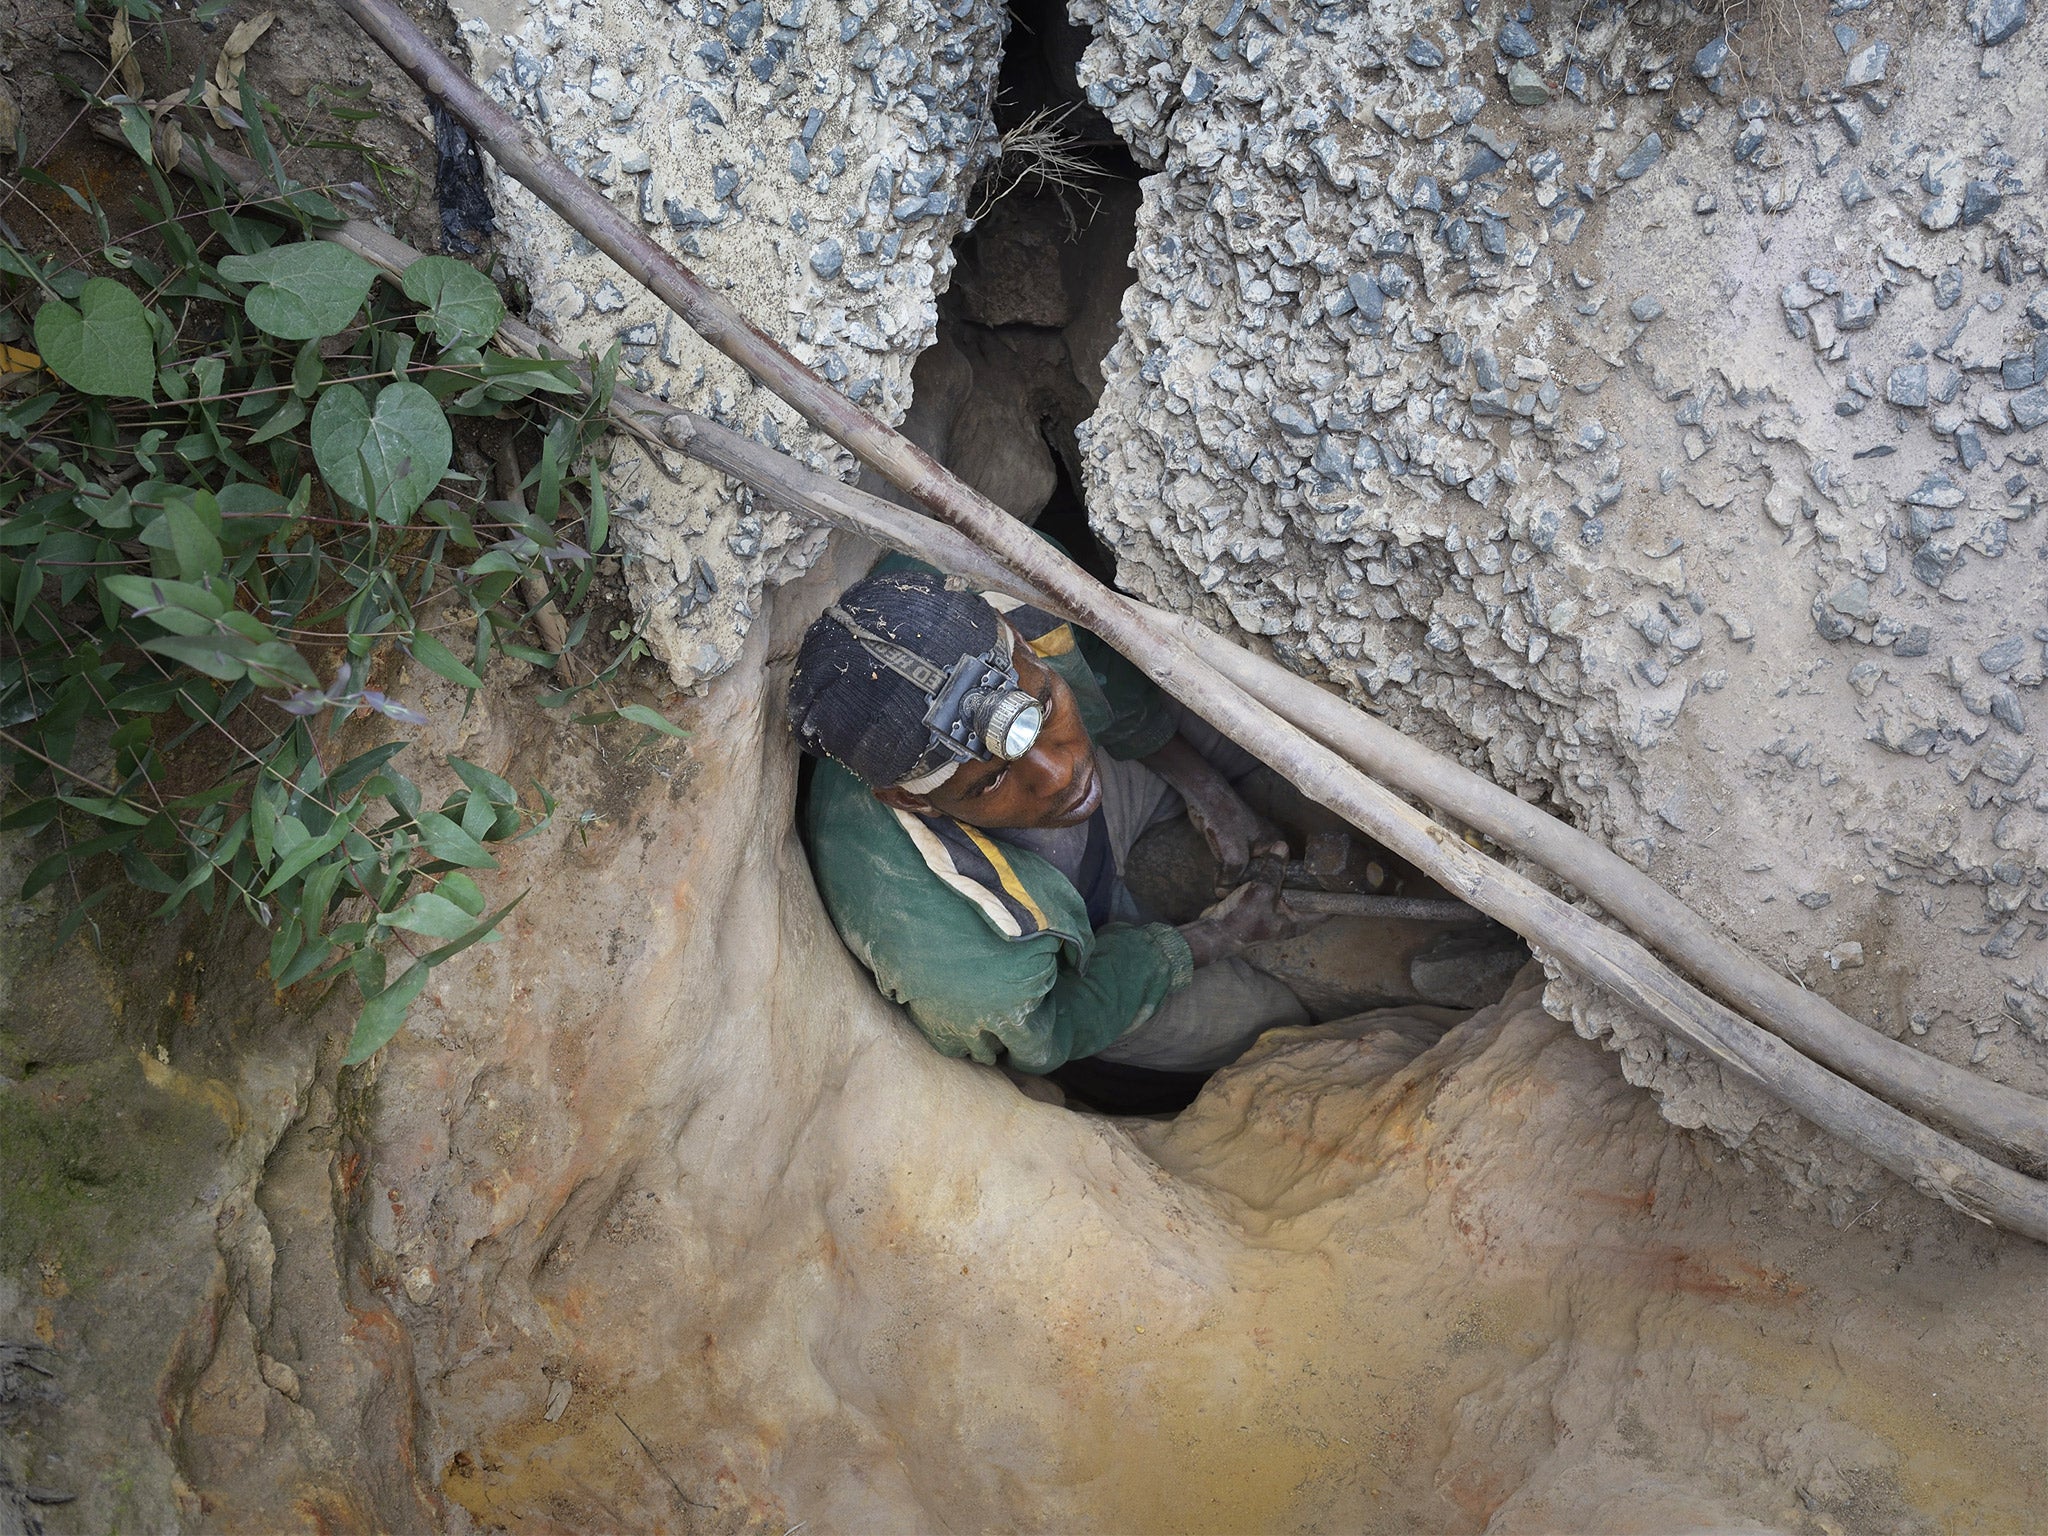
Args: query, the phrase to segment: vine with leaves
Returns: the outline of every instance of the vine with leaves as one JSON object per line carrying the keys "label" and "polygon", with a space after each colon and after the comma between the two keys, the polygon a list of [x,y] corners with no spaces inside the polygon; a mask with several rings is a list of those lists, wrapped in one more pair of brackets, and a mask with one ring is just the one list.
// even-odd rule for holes
{"label": "vine with leaves", "polygon": [[[0,258],[0,765],[7,795],[0,828],[43,835],[57,846],[27,874],[24,896],[61,886],[71,897],[57,934],[66,943],[124,883],[158,894],[157,917],[234,902],[270,930],[269,972],[278,988],[351,979],[363,1000],[345,1060],[361,1061],[392,1037],[435,966],[494,935],[519,898],[490,910],[475,875],[498,867],[490,845],[533,835],[556,809],[539,784],[530,803],[499,773],[451,756],[458,787],[432,808],[399,760],[422,716],[379,686],[408,659],[473,693],[494,654],[551,667],[583,641],[594,562],[609,520],[594,449],[603,432],[615,358],[574,367],[489,350],[505,307],[488,277],[450,257],[423,258],[397,282],[315,233],[344,216],[329,197],[286,176],[254,89],[242,80],[239,118],[276,195],[246,200],[206,155],[207,176],[175,184],[151,162],[138,225],[120,236],[91,195],[26,169],[91,217],[99,246],[67,259],[9,242]],[[453,466],[456,432],[485,417],[540,444],[514,495],[497,498]],[[344,721],[382,715],[398,735],[342,758]],[[521,586],[559,613],[554,653],[534,646]],[[541,699],[556,706],[603,682],[638,653],[629,643],[607,668]],[[650,709],[631,706],[579,719],[629,718],[669,736],[684,733]],[[142,116],[134,101],[113,101],[126,129]],[[147,121],[128,138],[151,161]]]}

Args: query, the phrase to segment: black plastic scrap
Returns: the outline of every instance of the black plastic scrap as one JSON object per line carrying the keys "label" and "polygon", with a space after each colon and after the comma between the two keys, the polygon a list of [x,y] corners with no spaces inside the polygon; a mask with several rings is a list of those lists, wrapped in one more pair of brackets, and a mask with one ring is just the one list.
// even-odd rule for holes
{"label": "black plastic scrap", "polygon": [[437,159],[436,191],[441,221],[443,250],[456,255],[474,255],[480,251],[480,237],[495,229],[495,219],[485,187],[480,157],[464,125],[436,98],[430,98]]}

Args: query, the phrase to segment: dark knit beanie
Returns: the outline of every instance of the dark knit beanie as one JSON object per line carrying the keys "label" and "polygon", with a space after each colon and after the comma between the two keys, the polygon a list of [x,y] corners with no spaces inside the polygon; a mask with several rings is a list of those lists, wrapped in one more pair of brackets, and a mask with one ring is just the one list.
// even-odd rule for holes
{"label": "dark knit beanie", "polygon": [[[890,786],[931,772],[954,757],[923,724],[929,700],[917,686],[880,663],[843,625],[826,615],[810,625],[799,652],[789,690],[786,716],[805,752],[831,758],[871,786]],[[904,570],[866,578],[842,592],[837,605],[864,628],[923,657],[948,673],[962,655],[987,653],[998,642],[998,614],[973,591],[948,589],[945,577],[928,570]]]}

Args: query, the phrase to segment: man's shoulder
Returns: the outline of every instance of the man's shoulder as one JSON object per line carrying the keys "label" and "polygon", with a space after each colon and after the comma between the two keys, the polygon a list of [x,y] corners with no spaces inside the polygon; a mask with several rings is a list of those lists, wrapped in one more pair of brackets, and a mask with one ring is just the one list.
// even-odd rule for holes
{"label": "man's shoulder", "polygon": [[822,891],[842,932],[853,930],[874,945],[891,949],[928,942],[937,930],[950,930],[957,941],[1000,944],[1049,935],[1084,946],[1092,932],[1080,894],[1050,865],[1029,852],[1002,844],[977,829],[944,817],[919,817],[897,812],[876,800],[868,787],[838,765],[823,760],[814,772],[806,819],[812,858]]}

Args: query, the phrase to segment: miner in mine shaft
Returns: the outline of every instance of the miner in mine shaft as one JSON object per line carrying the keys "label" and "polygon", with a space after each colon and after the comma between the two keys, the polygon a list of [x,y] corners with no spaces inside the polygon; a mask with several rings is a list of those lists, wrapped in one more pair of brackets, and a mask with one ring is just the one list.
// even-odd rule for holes
{"label": "miner in mine shaft", "polygon": [[[1231,786],[1255,761],[1173,705],[1097,637],[1006,597],[980,593],[898,556],[843,593],[805,633],[789,688],[788,717],[802,748],[821,759],[807,799],[806,828],[819,889],[842,939],[940,1051],[1039,1075],[1080,1057],[1157,1071],[1208,1072],[1235,1059],[1262,1030],[1309,1021],[1293,991],[1241,958],[1248,946],[1294,934],[1317,920],[1290,912],[1277,892],[1286,847]],[[1272,879],[1243,882],[1192,923],[1151,923],[1122,879],[1126,857],[1142,831],[1185,810],[1232,880],[1260,868]]]}

